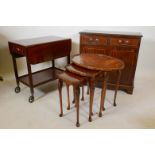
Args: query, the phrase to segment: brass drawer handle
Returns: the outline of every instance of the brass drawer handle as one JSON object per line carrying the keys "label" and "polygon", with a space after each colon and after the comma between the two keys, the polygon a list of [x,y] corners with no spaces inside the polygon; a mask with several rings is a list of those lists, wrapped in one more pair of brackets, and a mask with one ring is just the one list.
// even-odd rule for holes
{"label": "brass drawer handle", "polygon": [[17,47],[14,49],[18,52],[23,52],[23,49],[19,47]]}
{"label": "brass drawer handle", "polygon": [[122,40],[120,39],[117,41],[120,43],[122,43]]}
{"label": "brass drawer handle", "polygon": [[21,49],[17,47],[16,49],[17,51],[21,51]]}
{"label": "brass drawer handle", "polygon": [[129,40],[126,40],[125,43],[128,44],[129,42]]}

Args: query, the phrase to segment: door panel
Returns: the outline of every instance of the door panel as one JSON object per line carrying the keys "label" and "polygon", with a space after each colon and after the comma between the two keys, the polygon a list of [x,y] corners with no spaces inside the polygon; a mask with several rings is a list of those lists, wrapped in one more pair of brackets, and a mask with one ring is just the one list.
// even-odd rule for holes
{"label": "door panel", "polygon": [[[133,69],[133,67],[134,69],[136,65],[135,63],[137,58],[137,54],[135,50],[136,49],[132,49],[120,47],[115,47],[111,49],[110,55],[113,57],[115,57],[119,59],[123,60],[124,64],[125,62],[125,67],[122,71],[122,73],[120,83],[123,84],[132,84],[134,76]],[[114,73],[110,73],[109,82],[112,83],[116,83],[117,77],[117,76],[116,72],[112,72]]]}

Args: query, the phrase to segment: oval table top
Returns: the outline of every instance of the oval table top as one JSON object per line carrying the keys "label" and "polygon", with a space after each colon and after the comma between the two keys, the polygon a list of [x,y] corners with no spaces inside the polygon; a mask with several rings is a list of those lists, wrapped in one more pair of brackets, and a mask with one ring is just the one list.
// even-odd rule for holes
{"label": "oval table top", "polygon": [[122,70],[124,67],[124,62],[116,58],[101,54],[82,54],[75,56],[72,60],[73,63],[81,67],[93,70],[107,71]]}

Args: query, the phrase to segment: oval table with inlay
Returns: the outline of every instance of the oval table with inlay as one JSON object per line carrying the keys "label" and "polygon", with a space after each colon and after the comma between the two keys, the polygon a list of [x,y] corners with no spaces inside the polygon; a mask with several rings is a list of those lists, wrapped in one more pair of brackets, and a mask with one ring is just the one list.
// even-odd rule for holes
{"label": "oval table with inlay", "polygon": [[[121,74],[121,71],[124,67],[124,62],[116,58],[108,56],[101,54],[81,54],[74,57],[73,56],[72,62],[76,65],[80,67],[82,67],[90,70],[94,70],[101,71],[104,76],[102,84],[101,100],[99,116],[101,117],[102,115],[102,110],[104,107],[104,103],[106,91],[106,85],[108,76],[108,72],[115,71],[119,72],[118,73],[118,77],[115,91],[114,98],[114,106],[116,106],[116,101],[117,91],[119,86],[119,82]],[[94,91],[94,84],[95,80],[93,77],[90,81],[90,110],[89,121],[92,121],[91,116],[93,103]]]}

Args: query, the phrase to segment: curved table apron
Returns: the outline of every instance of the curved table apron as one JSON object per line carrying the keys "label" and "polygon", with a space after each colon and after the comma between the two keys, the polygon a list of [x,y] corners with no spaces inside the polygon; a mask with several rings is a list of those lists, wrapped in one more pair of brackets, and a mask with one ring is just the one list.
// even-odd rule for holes
{"label": "curved table apron", "polygon": [[[107,73],[113,71],[117,71],[118,73],[118,77],[115,92],[114,97],[114,101],[113,105],[116,106],[116,101],[117,91],[119,87],[119,83],[121,75],[121,71],[124,67],[124,62],[120,60],[119,59],[104,55],[100,54],[82,54],[75,56],[72,60],[72,62],[78,66],[82,67],[87,69],[94,70],[102,71],[104,76],[102,84],[101,101],[99,115],[101,118],[102,114],[102,110],[104,110],[104,103],[106,91],[106,86],[108,75]],[[93,101],[94,91],[94,79],[91,79],[90,82],[90,111],[92,112]],[[89,121],[91,121],[91,114],[89,117]]]}

